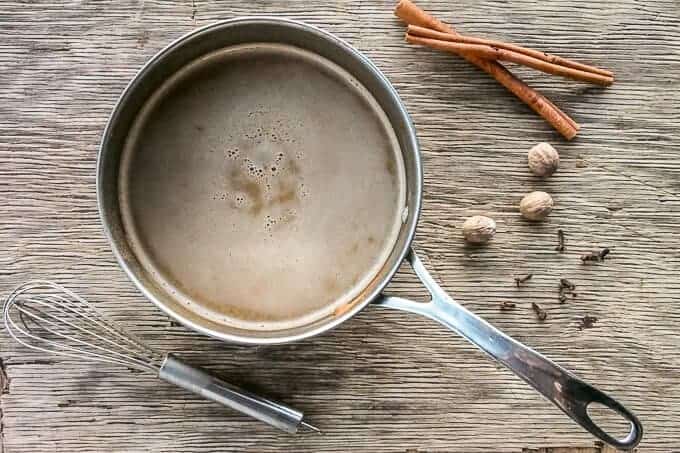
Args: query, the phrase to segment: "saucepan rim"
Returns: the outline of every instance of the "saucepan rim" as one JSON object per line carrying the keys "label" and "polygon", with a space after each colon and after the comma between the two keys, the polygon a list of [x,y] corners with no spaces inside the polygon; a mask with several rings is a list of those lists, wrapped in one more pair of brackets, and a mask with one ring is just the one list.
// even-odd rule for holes
{"label": "saucepan rim", "polygon": [[[396,90],[382,72],[374,65],[370,59],[344,40],[313,25],[297,20],[267,16],[246,16],[212,23],[187,33],[171,42],[145,63],[128,84],[119,97],[107,121],[99,147],[96,176],[98,209],[104,231],[119,265],[143,295],[165,313],[190,329],[223,341],[247,345],[284,344],[312,337],[331,330],[355,315],[379,296],[397,271],[409,252],[415,233],[421,210],[423,177],[419,144],[413,122]],[[340,48],[363,65],[394,105],[403,125],[408,146],[401,145],[402,153],[412,153],[412,172],[407,179],[407,191],[413,198],[407,201],[408,213],[408,220],[402,228],[403,242],[397,243],[388,261],[389,267],[383,270],[381,279],[373,284],[371,289],[362,295],[362,300],[357,301],[344,313],[332,317],[328,321],[288,336],[249,336],[220,332],[185,317],[158,299],[155,295],[129,266],[112,231],[112,219],[105,205],[102,178],[104,170],[104,156],[109,138],[123,105],[135,94],[135,89],[142,79],[167,55],[189,40],[203,34],[216,32],[227,27],[258,25],[281,25],[294,28],[321,38],[329,44]]]}

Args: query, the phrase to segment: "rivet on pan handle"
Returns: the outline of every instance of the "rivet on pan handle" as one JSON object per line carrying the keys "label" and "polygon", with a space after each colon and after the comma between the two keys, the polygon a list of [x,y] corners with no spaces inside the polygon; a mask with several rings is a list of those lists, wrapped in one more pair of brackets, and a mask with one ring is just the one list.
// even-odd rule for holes
{"label": "rivet on pan handle", "polygon": [[[398,309],[423,315],[437,321],[465,338],[497,361],[503,364],[553,403],[585,429],[601,440],[617,448],[624,449],[631,449],[638,445],[642,438],[643,430],[641,423],[635,415],[618,402],[603,392],[588,384],[542,355],[506,335],[457,303],[434,281],[414,252],[410,251],[407,259],[421,281],[433,297],[429,303],[414,302],[403,298],[384,296],[375,301],[376,305]],[[615,438],[600,428],[588,415],[587,408],[592,403],[602,404],[618,413],[630,423],[630,432],[622,439]]]}

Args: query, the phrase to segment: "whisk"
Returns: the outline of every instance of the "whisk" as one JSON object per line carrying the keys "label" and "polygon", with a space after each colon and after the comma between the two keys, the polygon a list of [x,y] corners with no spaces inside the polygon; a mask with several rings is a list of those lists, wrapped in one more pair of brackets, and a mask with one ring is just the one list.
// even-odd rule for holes
{"label": "whisk", "polygon": [[193,366],[168,353],[159,353],[96,311],[92,304],[66,288],[49,281],[35,280],[20,285],[8,297],[3,308],[3,320],[9,335],[23,345],[36,350],[89,361],[115,364],[142,371],[154,373],[161,379],[262,421],[289,433],[296,433],[300,428],[320,432],[318,428],[304,421],[302,412],[258,396],[222,381],[201,368]]}

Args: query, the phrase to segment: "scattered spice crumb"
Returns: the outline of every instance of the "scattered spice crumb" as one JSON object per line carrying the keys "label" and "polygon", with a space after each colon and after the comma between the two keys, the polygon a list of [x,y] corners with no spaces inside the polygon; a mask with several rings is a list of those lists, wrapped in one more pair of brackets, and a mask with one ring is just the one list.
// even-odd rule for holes
{"label": "scattered spice crumb", "polygon": [[560,304],[562,304],[566,303],[567,299],[567,296],[565,294],[561,293],[558,298]]}
{"label": "scattered spice crumb", "polygon": [[500,307],[501,311],[507,311],[515,309],[516,305],[514,302],[506,301],[504,301],[500,303]]}
{"label": "scattered spice crumb", "polygon": [[519,288],[522,283],[524,283],[532,278],[533,274],[530,273],[525,276],[521,277],[516,277],[514,278],[517,288]]}
{"label": "scattered spice crumb", "polygon": [[538,320],[543,321],[548,318],[547,317],[547,313],[541,306],[534,302],[532,302],[532,308],[536,315]]}
{"label": "scattered spice crumb", "polygon": [[555,249],[557,251],[561,253],[563,253],[565,249],[565,237],[564,233],[562,229],[558,229],[557,233],[558,239],[558,244]]}
{"label": "scattered spice crumb", "polygon": [[149,31],[147,30],[143,30],[138,37],[137,42],[139,48],[144,48],[145,44],[149,41]]}
{"label": "scattered spice crumb", "polygon": [[591,262],[599,262],[604,261],[606,256],[611,252],[609,248],[605,248],[598,252],[592,252],[581,256],[582,263]]}
{"label": "scattered spice crumb", "polygon": [[593,316],[585,315],[587,316],[585,316],[579,320],[579,324],[578,329],[581,330],[594,327],[594,325],[598,320],[598,318]]}

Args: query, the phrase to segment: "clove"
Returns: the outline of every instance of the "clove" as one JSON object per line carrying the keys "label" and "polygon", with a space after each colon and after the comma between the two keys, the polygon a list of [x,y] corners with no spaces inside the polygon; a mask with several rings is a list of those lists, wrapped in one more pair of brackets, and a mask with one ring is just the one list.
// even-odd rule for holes
{"label": "clove", "polygon": [[504,301],[500,303],[500,307],[501,311],[506,311],[513,310],[516,306],[517,305],[513,302],[508,301]]}
{"label": "clove", "polygon": [[565,237],[564,233],[562,229],[558,229],[557,233],[558,239],[558,244],[555,249],[557,251],[561,253],[564,252],[565,248]]}
{"label": "clove", "polygon": [[572,298],[577,298],[577,293],[574,292],[576,285],[570,281],[565,278],[560,279],[559,287],[558,291],[559,291],[558,299],[560,304],[564,304],[567,300],[567,296],[571,294]]}
{"label": "clove", "polygon": [[532,308],[536,315],[538,320],[543,321],[547,319],[547,313],[541,306],[534,302],[532,302]]}
{"label": "clove", "polygon": [[560,287],[559,285],[560,290],[564,291],[565,290],[571,291],[575,290],[576,285],[567,279],[562,278],[561,280],[560,278]]}
{"label": "clove", "polygon": [[522,283],[524,283],[532,278],[533,274],[530,273],[525,276],[521,277],[516,277],[514,278],[515,282],[517,288],[519,288]]}
{"label": "clove", "polygon": [[593,316],[585,315],[587,316],[585,316],[579,320],[579,324],[578,329],[581,330],[594,327],[594,325],[598,320],[598,318]]}
{"label": "clove", "polygon": [[597,262],[599,261],[599,253],[592,252],[581,256],[581,260],[585,265],[585,263],[590,261]]}
{"label": "clove", "polygon": [[587,262],[599,262],[604,261],[606,256],[610,253],[610,248],[605,248],[598,252],[592,252],[581,256],[581,259],[584,264]]}

